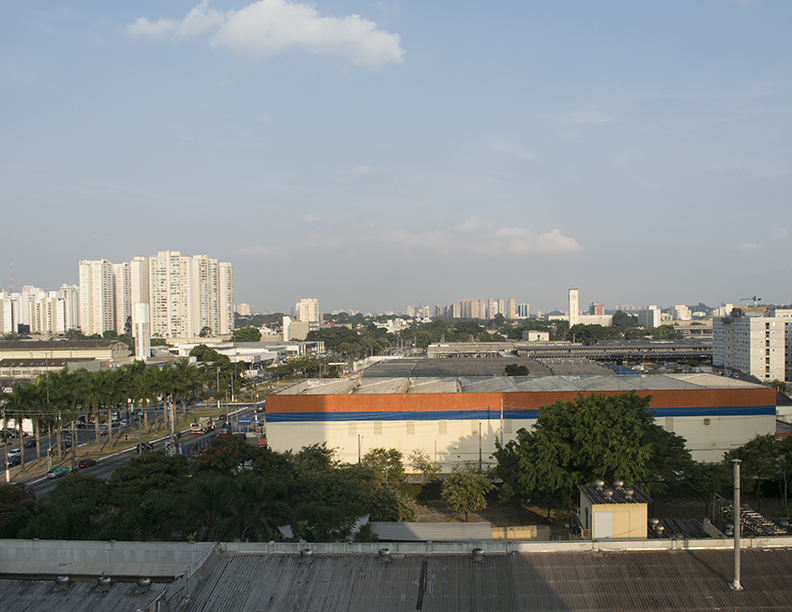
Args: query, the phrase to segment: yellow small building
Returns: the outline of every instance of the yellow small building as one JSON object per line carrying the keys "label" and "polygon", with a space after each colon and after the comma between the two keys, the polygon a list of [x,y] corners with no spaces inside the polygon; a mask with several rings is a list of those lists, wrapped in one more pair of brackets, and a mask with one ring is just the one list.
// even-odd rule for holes
{"label": "yellow small building", "polygon": [[580,486],[580,513],[579,518],[584,538],[596,540],[605,539],[644,539],[648,537],[648,505],[652,500],[637,487],[626,485],[621,481],[617,481],[611,486],[607,486],[600,480],[592,486]]}

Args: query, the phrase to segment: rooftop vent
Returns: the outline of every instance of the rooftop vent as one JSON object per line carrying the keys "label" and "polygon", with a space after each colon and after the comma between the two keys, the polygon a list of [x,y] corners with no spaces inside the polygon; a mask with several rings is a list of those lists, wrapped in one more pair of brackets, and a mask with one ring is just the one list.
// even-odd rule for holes
{"label": "rooftop vent", "polygon": [[484,561],[484,551],[480,548],[474,548],[472,552],[472,556],[473,562],[478,563],[483,563]]}
{"label": "rooftop vent", "polygon": [[56,577],[55,582],[55,591],[64,591],[68,588],[69,584],[69,577],[62,575]]}
{"label": "rooftop vent", "polygon": [[607,498],[610,499],[613,497],[613,491],[609,489],[603,491],[603,495]]}
{"label": "rooftop vent", "polygon": [[312,552],[310,548],[305,548],[300,551],[299,556],[300,557],[299,562],[309,564],[312,562]]}
{"label": "rooftop vent", "polygon": [[598,490],[602,490],[605,484],[603,480],[596,480],[594,484],[595,484],[595,488]]}
{"label": "rooftop vent", "polygon": [[650,526],[653,530],[659,523],[659,519],[655,518],[651,518],[649,521]]}
{"label": "rooftop vent", "polygon": [[663,535],[664,530],[664,526],[660,524],[657,524],[654,528],[654,532],[659,538]]}
{"label": "rooftop vent", "polygon": [[391,554],[389,548],[384,548],[379,550],[378,556],[378,560],[382,562],[389,563],[391,562]]}
{"label": "rooftop vent", "polygon": [[628,487],[623,490],[624,494],[627,499],[632,499],[634,494],[634,489],[630,487]]}
{"label": "rooftop vent", "polygon": [[95,592],[109,592],[112,582],[110,577],[103,575],[97,581],[98,585],[95,590]]}
{"label": "rooftop vent", "polygon": [[616,480],[615,482],[614,480],[613,487],[616,488],[622,488],[624,485],[624,481],[620,480]]}
{"label": "rooftop vent", "polygon": [[142,577],[137,580],[137,586],[136,593],[142,593],[146,592],[150,590],[151,583],[151,579],[147,577]]}

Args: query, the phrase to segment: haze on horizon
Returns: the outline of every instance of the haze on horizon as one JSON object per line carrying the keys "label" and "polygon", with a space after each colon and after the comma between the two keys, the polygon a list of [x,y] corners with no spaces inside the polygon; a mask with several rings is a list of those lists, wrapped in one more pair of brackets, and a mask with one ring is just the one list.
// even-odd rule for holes
{"label": "haze on horizon", "polygon": [[27,284],[50,290],[76,282],[79,260],[105,258],[116,263],[165,250],[207,255],[234,264],[236,302],[249,303],[254,311],[288,311],[301,297],[317,297],[323,310],[401,311],[409,304],[448,304],[467,297],[511,297],[546,311],[565,307],[567,288],[579,287],[582,304],[717,304],[759,294],[765,303],[789,303],[790,254],[789,216],[792,181],[792,73],[790,66],[792,4],[778,0],[710,0],[656,3],[511,1],[474,5],[445,2],[231,0],[117,3],[32,1],[0,4],[0,89],[3,101],[0,176],[3,228],[0,286],[8,289],[8,259],[12,257],[15,290]]}

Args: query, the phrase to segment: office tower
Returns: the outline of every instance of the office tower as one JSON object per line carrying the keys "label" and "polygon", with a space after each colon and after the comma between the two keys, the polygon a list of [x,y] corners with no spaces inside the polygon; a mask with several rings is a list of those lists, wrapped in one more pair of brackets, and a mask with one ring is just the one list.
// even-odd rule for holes
{"label": "office tower", "polygon": [[517,318],[528,318],[530,310],[530,305],[527,303],[521,303],[517,305]]}
{"label": "office tower", "polygon": [[652,328],[660,326],[661,322],[661,310],[655,305],[650,305],[645,309],[637,311],[637,323],[639,327]]}
{"label": "office tower", "polygon": [[237,313],[241,316],[249,316],[251,312],[250,310],[250,306],[248,304],[244,303],[240,303],[237,307]]}

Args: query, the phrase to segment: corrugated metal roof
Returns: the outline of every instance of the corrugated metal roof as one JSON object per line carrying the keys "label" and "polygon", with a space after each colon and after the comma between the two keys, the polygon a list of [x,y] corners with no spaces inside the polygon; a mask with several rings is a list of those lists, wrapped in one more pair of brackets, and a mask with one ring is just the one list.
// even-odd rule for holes
{"label": "corrugated metal roof", "polygon": [[[649,504],[653,500],[638,488],[630,485],[616,486],[605,485],[601,489],[593,486],[584,485],[580,487],[581,492],[594,504]],[[632,490],[632,494],[628,495],[629,490]]]}
{"label": "corrugated metal roof", "polygon": [[93,581],[89,582],[72,582],[65,591],[54,592],[55,580],[0,580],[0,602],[4,602],[2,606],[3,610],[50,612],[130,612],[140,609],[145,609],[169,587],[165,583],[152,583],[149,592],[138,593],[137,583],[114,583],[106,593],[96,593],[97,582]]}
{"label": "corrugated metal roof", "polygon": [[444,523],[422,522],[377,522],[373,521],[369,523],[381,541],[429,541],[438,542],[443,541],[454,542],[465,541],[490,542],[494,540],[489,522]]}
{"label": "corrugated metal roof", "polygon": [[599,553],[542,553],[486,556],[482,563],[475,563],[470,555],[391,555],[390,563],[381,561],[377,555],[315,555],[310,563],[300,563],[298,555],[224,554],[201,586],[191,593],[191,612],[233,612],[262,610],[345,612],[380,611],[471,612],[502,611],[658,612],[703,610],[789,611],[792,591],[788,568],[792,566],[792,551],[788,549],[750,550],[742,552],[742,591],[731,590],[733,552],[729,550],[693,550]]}
{"label": "corrugated metal roof", "polygon": [[726,388],[761,388],[761,385],[709,374],[673,375],[612,375],[598,376],[580,376],[576,375],[533,377],[473,377],[368,379],[364,381],[358,379],[344,380],[321,380],[313,379],[297,383],[275,393],[285,395],[303,394],[307,395],[356,393],[371,394],[414,393],[547,392],[590,392],[713,389]]}

